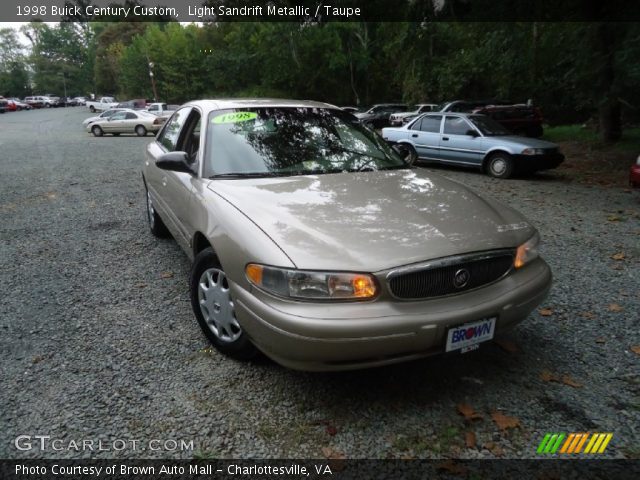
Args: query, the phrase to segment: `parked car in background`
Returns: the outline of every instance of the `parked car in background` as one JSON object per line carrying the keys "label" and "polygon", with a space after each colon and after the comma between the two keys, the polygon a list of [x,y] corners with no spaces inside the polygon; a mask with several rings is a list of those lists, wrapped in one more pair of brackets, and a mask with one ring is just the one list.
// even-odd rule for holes
{"label": "parked car in background", "polygon": [[538,254],[539,234],[524,216],[492,199],[483,199],[461,184],[422,169],[411,168],[372,131],[346,112],[325,103],[283,100],[202,100],[181,106],[147,148],[143,168],[149,227],[155,236],[171,233],[193,262],[189,277],[191,304],[199,325],[215,349],[238,360],[252,357],[259,349],[281,365],[300,370],[341,370],[372,367],[420,358],[440,352],[468,352],[526,318],[545,298],[551,286],[551,270]]}
{"label": "parked car in background", "polygon": [[94,122],[107,119],[116,113],[126,110],[122,108],[113,108],[101,113],[100,115],[94,116],[88,118],[83,121],[83,126],[86,127]]}
{"label": "parked car in background", "polygon": [[25,103],[21,100],[18,98],[13,97],[15,98],[11,98],[7,99],[11,111],[12,107],[11,106],[12,104],[15,106],[15,110],[17,111],[26,110],[30,110],[31,106]]}
{"label": "parked car in background", "polygon": [[25,103],[29,104],[33,108],[50,108],[54,106],[54,102],[50,98],[46,96],[29,96],[25,98]]}
{"label": "parked car in background", "polygon": [[0,114],[4,114],[7,110],[8,112],[8,102],[4,97],[0,96]]}
{"label": "parked car in background", "polygon": [[54,107],[56,108],[61,106],[65,106],[64,100],[65,100],[54,94],[46,94],[44,97],[49,99],[49,105],[44,105],[47,106]]}
{"label": "parked car in background", "polygon": [[168,105],[165,103],[154,102],[156,103],[150,103],[146,108],[147,111],[156,115],[167,116],[167,117],[173,114],[179,107],[178,105]]}
{"label": "parked car in background", "polygon": [[343,106],[345,107],[341,107],[340,106],[341,110],[354,114],[359,113],[360,111],[357,107],[347,106]]}
{"label": "parked car in background", "polygon": [[402,112],[407,110],[407,105],[398,103],[386,103],[384,104],[378,104],[374,105],[365,112],[357,113],[354,115],[366,126],[378,129],[387,126],[389,123],[389,118],[391,114],[398,112]]}
{"label": "parked car in background", "polygon": [[121,102],[117,104],[116,108],[124,108],[136,110],[140,110],[145,109],[147,108],[147,104],[145,99],[134,99],[125,102]]}
{"label": "parked car in background", "polygon": [[91,112],[100,111],[104,111],[113,108],[117,106],[119,102],[115,101],[115,97],[101,97],[99,101],[87,100],[85,104]]}
{"label": "parked car in background", "polygon": [[123,133],[135,134],[139,136],[146,136],[149,132],[156,133],[165,121],[152,114],[145,111],[124,110],[116,113],[107,118],[98,120],[86,126],[87,132],[93,133],[94,136],[99,137],[107,133],[117,136]]}
{"label": "parked car in background", "polygon": [[412,111],[394,113],[390,115],[389,120],[389,124],[392,126],[400,126],[419,115],[423,113],[427,113],[435,110],[438,108],[438,104],[429,103],[415,104],[411,110]]}
{"label": "parked car in background", "polygon": [[530,173],[535,171],[556,168],[564,159],[557,145],[549,142],[531,138],[515,136],[501,125],[486,115],[453,113],[431,113],[419,117],[412,122],[402,127],[392,127],[381,130],[383,138],[396,146],[412,161],[421,160],[451,165],[475,167],[497,178],[509,178],[516,172]]}
{"label": "parked car in background", "polygon": [[458,100],[446,103],[440,106],[439,111],[446,112],[474,113],[487,115],[502,125],[514,134],[525,135],[531,137],[538,138],[543,135],[543,118],[540,108],[527,104],[515,104],[512,102],[495,100],[475,101]]}
{"label": "parked car in background", "polygon": [[75,97],[73,98],[72,98],[70,102],[69,102],[71,106],[84,106],[86,102],[86,98],[84,97]]}
{"label": "parked car in background", "polygon": [[635,164],[631,166],[630,173],[630,177],[629,179],[631,187],[640,188],[640,155],[639,155],[636,160]]}

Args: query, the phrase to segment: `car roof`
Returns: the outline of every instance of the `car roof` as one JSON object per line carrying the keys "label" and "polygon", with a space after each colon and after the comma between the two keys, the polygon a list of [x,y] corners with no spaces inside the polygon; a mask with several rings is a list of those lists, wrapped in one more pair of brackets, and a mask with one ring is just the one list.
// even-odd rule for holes
{"label": "car roof", "polygon": [[282,99],[268,98],[236,98],[232,99],[211,99],[199,100],[188,102],[184,105],[197,106],[207,111],[236,108],[249,108],[272,107],[305,108],[326,108],[340,110],[337,106],[322,102],[303,100]]}

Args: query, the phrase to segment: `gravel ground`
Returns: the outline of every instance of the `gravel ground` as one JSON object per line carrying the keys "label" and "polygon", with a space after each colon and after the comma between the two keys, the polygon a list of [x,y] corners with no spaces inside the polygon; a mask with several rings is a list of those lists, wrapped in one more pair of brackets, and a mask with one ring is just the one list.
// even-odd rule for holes
{"label": "gravel ground", "polygon": [[[543,254],[555,273],[555,283],[547,302],[500,344],[490,344],[473,354],[435,358],[373,370],[331,374],[303,373],[286,370],[265,359],[250,364],[232,361],[209,349],[190,310],[187,285],[188,259],[172,240],[156,240],[147,230],[140,170],[146,139],[128,136],[95,138],[86,134],[79,123],[89,112],[82,107],[0,115],[0,239],[1,243],[0,300],[0,458],[52,458],[101,457],[164,458],[390,457],[532,457],[544,432],[614,432],[608,456],[640,458],[640,356],[630,348],[640,345],[640,201],[637,192],[571,182],[562,172],[500,182],[471,171],[437,170],[519,209],[537,225],[544,239]],[[62,441],[46,449],[17,450],[13,442],[18,435],[46,435]],[[72,441],[102,440],[104,451],[75,451]],[[477,415],[467,421],[458,409],[467,403]]]}

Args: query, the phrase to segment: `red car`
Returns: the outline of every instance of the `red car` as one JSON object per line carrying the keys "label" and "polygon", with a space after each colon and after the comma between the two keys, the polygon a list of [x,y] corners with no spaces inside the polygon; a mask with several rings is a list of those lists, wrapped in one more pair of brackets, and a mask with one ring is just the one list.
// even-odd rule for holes
{"label": "red car", "polygon": [[638,156],[638,157],[635,164],[631,166],[629,180],[632,187],[640,188],[640,156]]}

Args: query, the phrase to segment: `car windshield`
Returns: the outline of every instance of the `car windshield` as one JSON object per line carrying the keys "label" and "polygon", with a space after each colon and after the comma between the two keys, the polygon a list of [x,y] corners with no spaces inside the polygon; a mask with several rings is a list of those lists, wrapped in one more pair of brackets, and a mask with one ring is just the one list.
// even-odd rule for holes
{"label": "car windshield", "polygon": [[283,176],[408,168],[407,164],[375,133],[364,127],[349,113],[334,110],[311,108],[275,107],[219,110],[211,113],[209,117],[206,151],[205,177],[218,177]]}
{"label": "car windshield", "polygon": [[481,131],[483,135],[488,136],[492,136],[511,135],[511,133],[500,124],[494,120],[489,117],[482,115],[472,115],[474,116],[469,116],[469,120]]}

